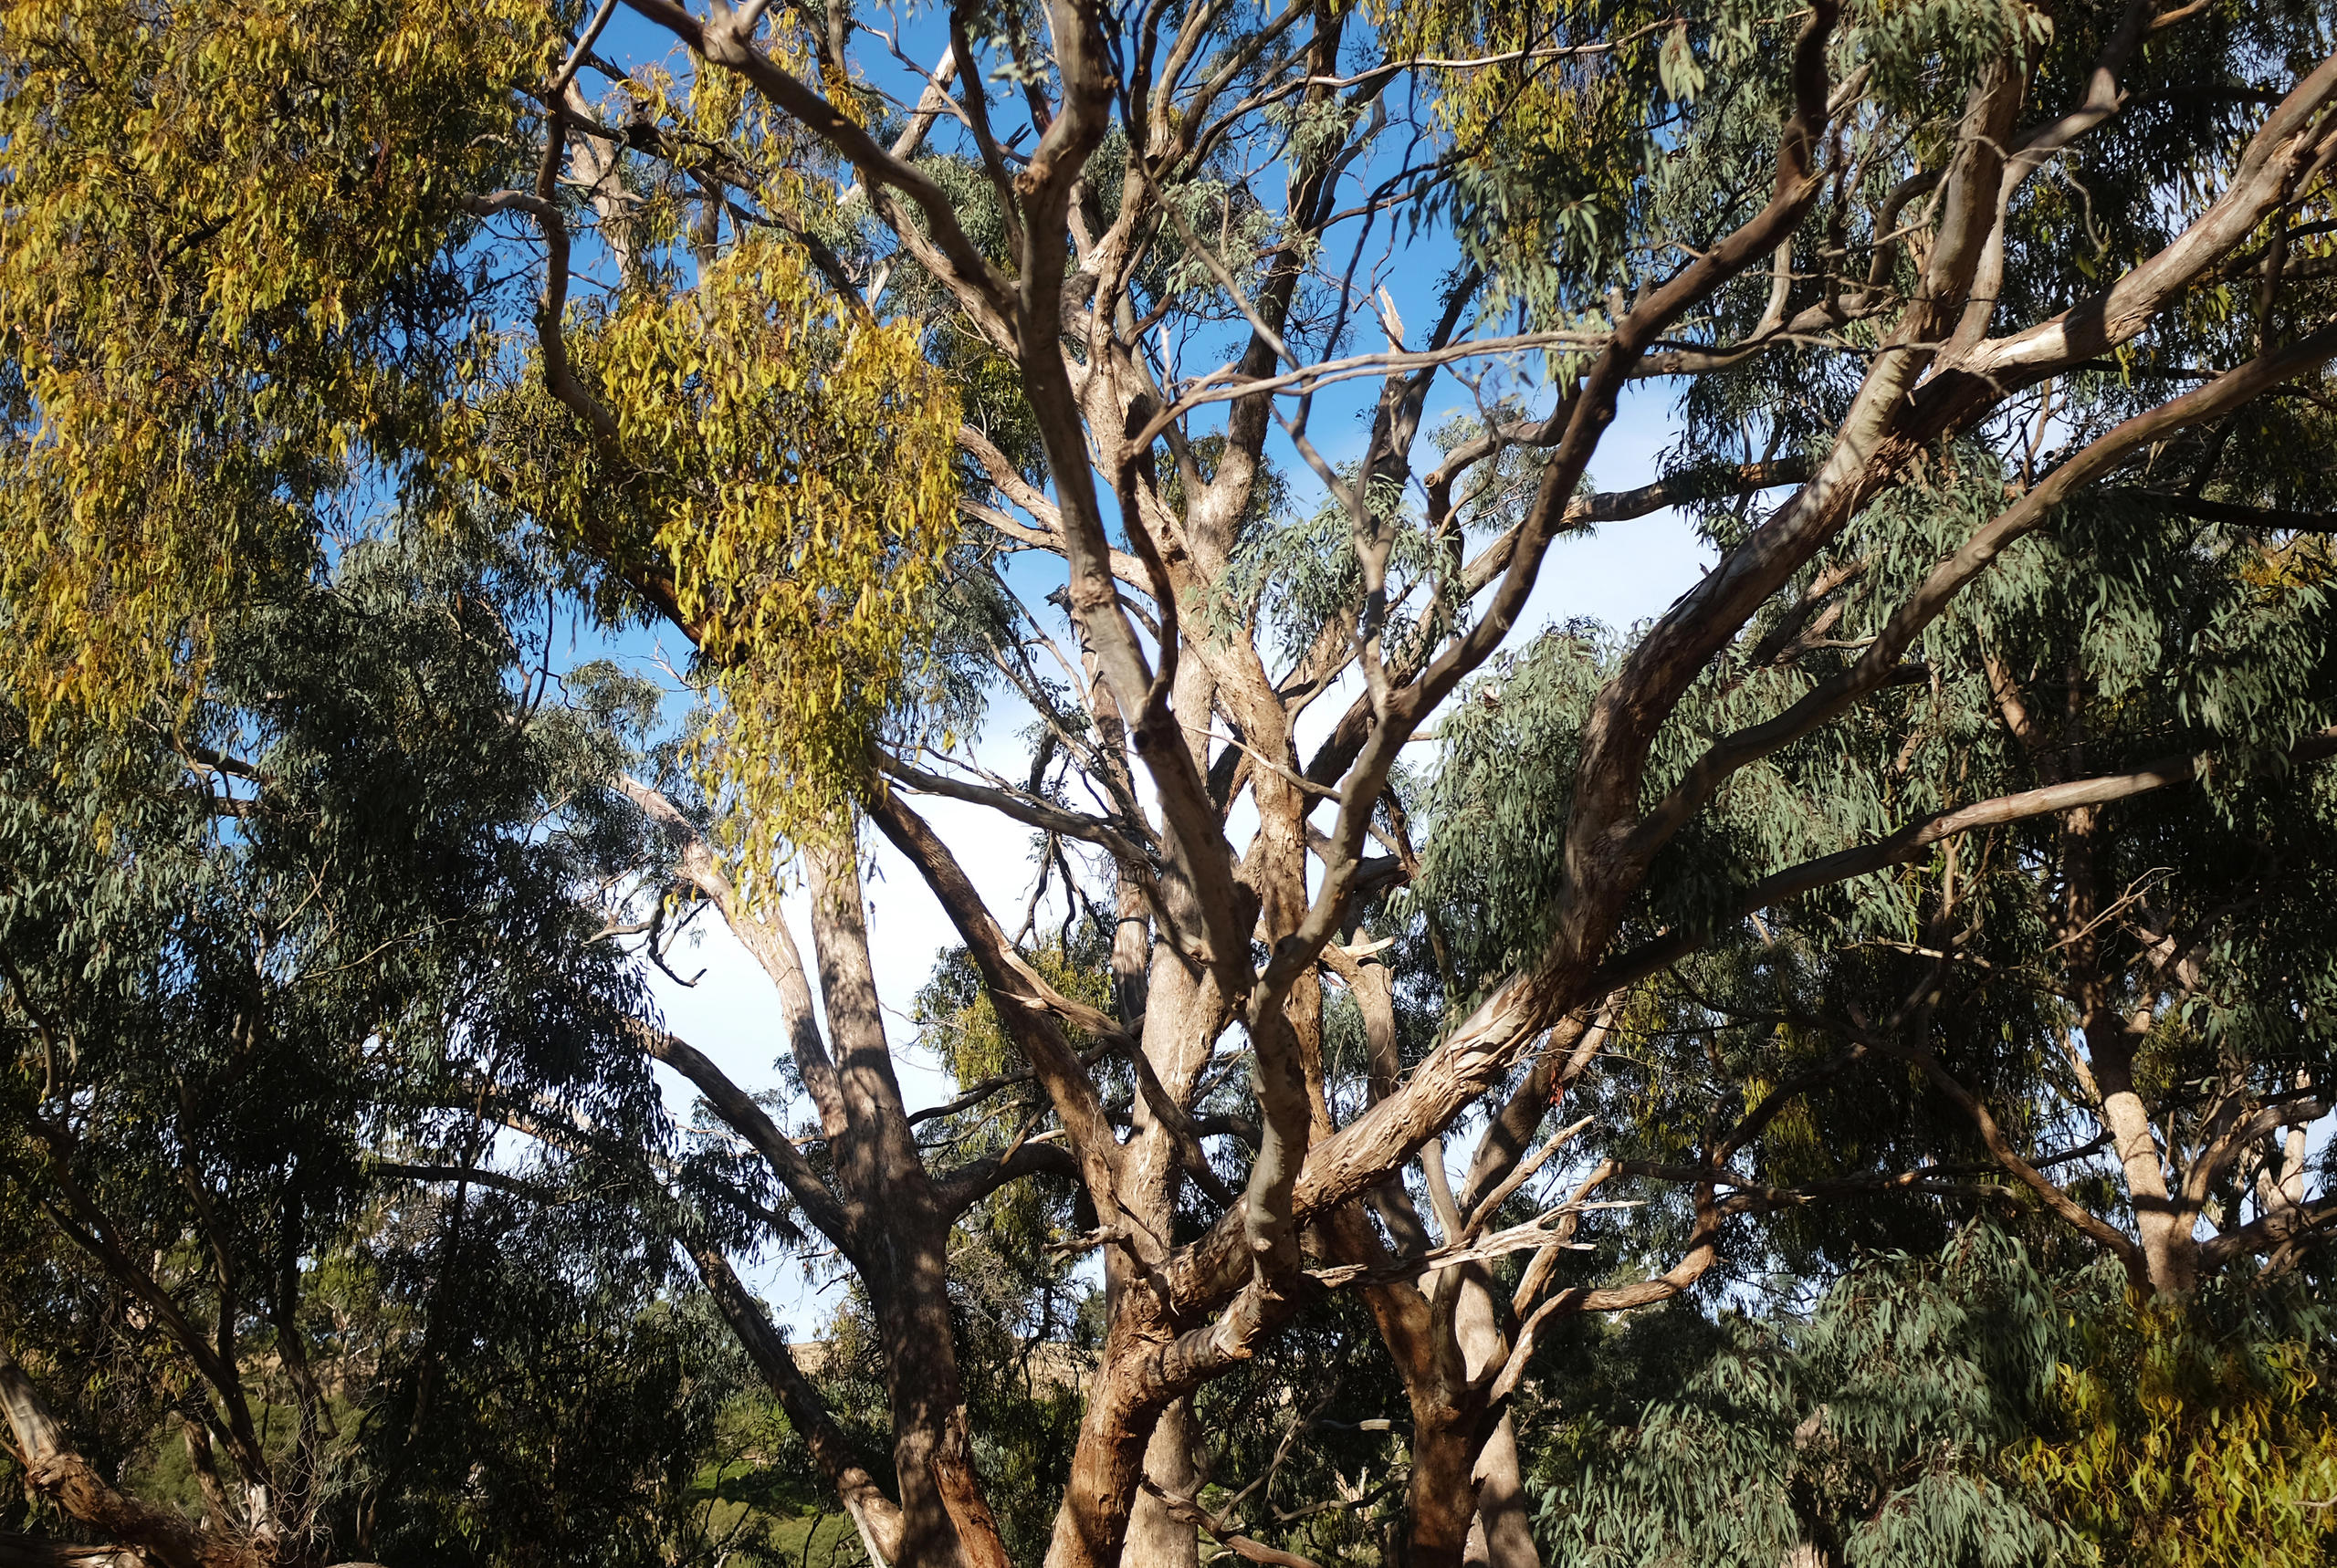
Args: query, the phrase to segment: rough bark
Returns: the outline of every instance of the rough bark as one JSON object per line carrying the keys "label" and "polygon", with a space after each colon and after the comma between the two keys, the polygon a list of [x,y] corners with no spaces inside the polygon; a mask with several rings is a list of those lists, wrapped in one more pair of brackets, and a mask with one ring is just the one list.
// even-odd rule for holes
{"label": "rough bark", "polygon": [[1195,1493],[1202,1478],[1194,1458],[1199,1432],[1189,1398],[1180,1398],[1164,1409],[1152,1432],[1144,1458],[1145,1488],[1132,1507],[1127,1541],[1120,1558],[1124,1568],[1196,1568],[1200,1559],[1199,1529],[1189,1519],[1180,1517],[1161,1496],[1188,1497]]}

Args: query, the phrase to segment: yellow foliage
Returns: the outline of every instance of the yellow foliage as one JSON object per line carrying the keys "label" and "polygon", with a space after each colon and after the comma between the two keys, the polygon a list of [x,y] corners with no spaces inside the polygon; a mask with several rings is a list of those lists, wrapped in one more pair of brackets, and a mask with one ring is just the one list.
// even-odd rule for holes
{"label": "yellow foliage", "polygon": [[844,801],[867,782],[868,737],[901,692],[958,519],[951,455],[960,415],[955,387],[927,364],[915,324],[886,324],[844,313],[794,246],[771,237],[749,237],[705,267],[696,287],[667,298],[631,298],[605,322],[571,321],[571,353],[618,426],[614,452],[594,450],[582,423],[550,402],[532,368],[485,405],[491,431],[484,464],[467,469],[498,494],[617,566],[649,571],[667,580],[720,705],[700,744],[700,759],[726,802],[729,849],[757,869],[781,852],[771,833],[800,842],[828,830]]}
{"label": "yellow foliage", "polygon": [[[1389,57],[1494,62],[1436,69],[1435,113],[1441,127],[1465,154],[1481,161],[1498,157],[1501,146],[1568,152],[1583,145],[1587,135],[1608,136],[1630,124],[1612,118],[1619,105],[1611,89],[1611,79],[1597,64],[1561,67],[1534,54],[1570,30],[1554,29],[1548,7],[1493,0],[1368,0],[1365,12],[1380,29]],[[1628,16],[1619,24],[1601,10],[1588,17],[1602,33],[1627,34],[1632,29]]]}
{"label": "yellow foliage", "polygon": [[2059,1434],[2031,1439],[2015,1458],[2016,1470],[2049,1500],[2056,1516],[2101,1548],[2106,1563],[2131,1568],[2315,1568],[2325,1563],[2332,1500],[2337,1498],[2337,1433],[2314,1394],[2311,1346],[2300,1337],[2255,1343],[2244,1336],[2222,1336],[2176,1306],[2133,1303],[2085,1327],[2088,1352],[2081,1364],[2060,1365],[2048,1403]]}
{"label": "yellow foliage", "polygon": [[[534,178],[529,98],[563,57],[562,13],[525,0],[0,0],[0,178],[9,194],[0,248],[0,403],[8,445],[0,489],[0,689],[39,718],[68,709],[117,721],[200,665],[211,620],[279,581],[312,571],[337,515],[428,497],[442,523],[549,531],[574,554],[578,586],[654,578],[671,591],[720,701],[705,750],[730,804],[734,849],[768,854],[771,826],[793,838],[829,820],[864,775],[868,735],[901,687],[920,616],[957,521],[948,456],[959,418],[956,393],[924,361],[917,328],[846,316],[789,244],[749,234],[676,291],[633,288],[611,313],[571,312],[573,363],[616,419],[616,440],[602,444],[487,332],[508,304],[467,199]],[[691,135],[763,171],[770,204],[791,206],[789,147],[724,73],[697,72],[686,109]]]}
{"label": "yellow foliage", "polygon": [[274,575],[311,566],[317,498],[396,444],[390,432],[411,413],[411,376],[387,369],[423,351],[412,329],[450,305],[447,264],[463,193],[499,184],[515,126],[511,83],[540,73],[557,42],[550,10],[508,0],[417,0],[390,7],[324,0],[182,0],[168,6],[109,0],[0,0],[0,180],[9,193],[0,236],[0,403],[8,433],[0,486],[0,594],[7,618],[0,681],[39,721],[64,705],[101,715],[138,706],[203,647],[205,620]]}
{"label": "yellow foliage", "polygon": [[2300,532],[2280,542],[2266,542],[2240,560],[2241,580],[2264,592],[2268,598],[2286,590],[2323,588],[2337,579],[2337,552],[2324,535]]}

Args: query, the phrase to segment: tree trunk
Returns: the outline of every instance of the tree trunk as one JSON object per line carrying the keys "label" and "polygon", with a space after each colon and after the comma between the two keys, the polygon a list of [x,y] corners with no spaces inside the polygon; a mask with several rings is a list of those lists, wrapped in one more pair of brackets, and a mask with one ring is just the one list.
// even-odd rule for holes
{"label": "tree trunk", "polygon": [[[1119,884],[1113,956],[1116,1008],[1123,1022],[1139,1030],[1141,1050],[1169,1099],[1185,1106],[1226,1019],[1215,979],[1190,965],[1171,943],[1151,941],[1147,903],[1141,888],[1124,868]],[[1144,1094],[1135,1096],[1121,1200],[1128,1218],[1167,1246],[1172,1244],[1176,1204],[1183,1185],[1179,1140],[1159,1122]],[[1132,1500],[1120,1562],[1127,1568],[1198,1568],[1199,1531],[1189,1521],[1177,1519],[1160,1500],[1140,1490]],[[1200,1436],[1189,1399],[1179,1399],[1162,1412],[1145,1448],[1144,1478],[1177,1497],[1191,1497],[1200,1481],[1194,1453]],[[1208,713],[1214,684],[1205,665],[1197,659],[1179,667],[1171,701],[1178,712]],[[1116,1248],[1106,1263],[1112,1318],[1116,1322],[1122,1304],[1124,1251]],[[1088,675],[1103,705],[1110,695],[1090,659]],[[1189,742],[1203,772],[1209,762],[1206,743]],[[1190,904],[1187,889],[1164,889],[1173,904]]]}
{"label": "tree trunk", "polygon": [[[1485,1421],[1484,1374],[1505,1347],[1489,1281],[1479,1264],[1448,1271],[1430,1287],[1430,1340],[1423,1354],[1401,1359],[1414,1414],[1413,1469],[1407,1497],[1413,1524],[1410,1558],[1414,1568],[1462,1568],[1479,1510],[1480,1461],[1493,1429]],[[1502,1543],[1514,1548],[1515,1538],[1504,1514]],[[1515,1479],[1514,1441],[1507,1448],[1509,1476]]]}
{"label": "tree trunk", "polygon": [[[1418,1288],[1399,1284],[1369,1292],[1376,1320],[1411,1401],[1414,1423],[1414,1469],[1407,1503],[1412,1527],[1406,1562],[1423,1564],[1461,1562],[1494,1568],[1540,1568],[1523,1492],[1512,1425],[1505,1412],[1481,1443],[1482,1405],[1465,1387],[1504,1347],[1489,1279],[1473,1268],[1446,1287],[1456,1291],[1448,1318]],[[1400,1075],[1389,976],[1383,965],[1333,958],[1364,1015],[1375,1099],[1392,1091]],[[1504,1168],[1514,1165],[1548,1103],[1548,1079],[1561,1059],[1554,1054],[1531,1077],[1515,1112],[1533,1120],[1509,1133]],[[1425,1249],[1430,1239],[1399,1182],[1380,1195],[1379,1209],[1399,1244]],[[1376,1249],[1358,1216],[1336,1228],[1345,1260],[1366,1263]],[[1448,1226],[1458,1206],[1446,1185],[1432,1178],[1443,1156],[1433,1140],[1423,1165]],[[1484,1166],[1511,1113],[1508,1110],[1487,1133],[1474,1165]],[[1472,1169],[1471,1202],[1476,1201],[1481,1173]]]}
{"label": "tree trunk", "polygon": [[1470,1531],[1467,1560],[1472,1568],[1541,1568],[1541,1562],[1532,1532],[1530,1505],[1525,1491],[1512,1419],[1504,1411],[1484,1444],[1474,1472],[1479,1482],[1477,1515]]}
{"label": "tree trunk", "polygon": [[[1167,1504],[1148,1491],[1138,1495],[1131,1511],[1127,1536],[1121,1558],[1123,1568],[1199,1568],[1199,1531],[1192,1523],[1175,1518]],[[1147,1448],[1144,1464],[1146,1479],[1178,1498],[1191,1497],[1198,1489],[1200,1478],[1194,1454],[1199,1434],[1189,1397],[1177,1400],[1162,1413]]]}
{"label": "tree trunk", "polygon": [[1091,1385],[1064,1493],[1055,1521],[1044,1568],[1119,1568],[1153,1429],[1161,1409],[1146,1397],[1140,1369],[1164,1345],[1165,1335],[1145,1333],[1137,1326],[1141,1313],[1125,1311],[1113,1316],[1100,1367]]}
{"label": "tree trunk", "polygon": [[[2197,1283],[2200,1249],[2192,1218],[2174,1195],[2146,1104],[2133,1079],[2133,1058],[2150,1020],[2146,1011],[2131,1021],[2122,1014],[2111,985],[2102,950],[2105,894],[2099,836],[2100,807],[2088,807],[2068,814],[2061,833],[2065,888],[2062,942],[2101,1111],[2122,1171],[2151,1291],[2160,1297],[2188,1295]],[[2080,672],[2070,673],[2067,739],[2073,754],[2082,760],[2085,684]]]}
{"label": "tree trunk", "polygon": [[1406,1495],[1410,1528],[1408,1559],[1410,1568],[1462,1568],[1475,1511],[1472,1445],[1466,1413],[1453,1405],[1438,1381],[1425,1381],[1413,1395],[1412,1468]]}
{"label": "tree trunk", "polygon": [[[1144,1019],[1142,1049],[1169,1097],[1183,1103],[1207,1056],[1221,1015],[1213,981],[1190,970],[1165,943],[1156,948]],[[1143,1095],[1136,1097],[1122,1195],[1127,1218],[1167,1244],[1171,1241],[1177,1197],[1182,1186],[1179,1140],[1157,1117]],[[1129,1568],[1193,1568],[1199,1558],[1198,1529],[1189,1521],[1178,1520],[1158,1498],[1140,1492],[1132,1500],[1121,1560]],[[1175,1495],[1190,1496],[1195,1486],[1194,1428],[1189,1401],[1179,1400],[1164,1412],[1144,1448],[1144,1477]],[[1149,1291],[1129,1281],[1127,1254],[1116,1247],[1106,1258],[1111,1318],[1119,1321],[1128,1290]]]}
{"label": "tree trunk", "polygon": [[845,1127],[830,1145],[885,1356],[903,1527],[900,1568],[1011,1568],[994,1518],[981,1494],[965,1423],[947,1291],[948,1221],[916,1144],[892,1064],[874,978],[857,864],[848,843],[806,852],[816,960],[836,1052],[837,1082]]}
{"label": "tree trunk", "polygon": [[25,1562],[73,1561],[54,1553],[82,1550],[92,1563],[141,1562],[167,1568],[258,1568],[263,1560],[220,1520],[216,1533],[197,1533],[174,1511],[154,1507],[120,1492],[70,1442],[28,1376],[4,1353],[0,1353],[0,1411],[24,1467],[26,1489],[49,1498],[67,1517],[125,1550],[58,1548],[35,1538],[0,1537],[0,1551]]}
{"label": "tree trunk", "polygon": [[[2091,1071],[2102,1098],[2102,1114],[2124,1176],[2151,1290],[2160,1297],[2188,1295],[2197,1285],[2200,1249],[2190,1216],[2171,1191],[2148,1110],[2133,1081],[2131,1047],[2124,1020],[2112,1017],[2101,1030],[2087,1029]],[[2094,1043],[2098,1033],[2114,1032],[2115,1039],[2105,1047]]]}

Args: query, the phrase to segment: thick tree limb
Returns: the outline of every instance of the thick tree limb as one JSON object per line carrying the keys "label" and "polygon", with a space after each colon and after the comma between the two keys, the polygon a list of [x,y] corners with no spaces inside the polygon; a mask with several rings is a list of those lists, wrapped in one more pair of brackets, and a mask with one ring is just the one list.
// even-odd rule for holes
{"label": "thick tree limb", "polygon": [[844,1111],[834,1067],[823,1039],[805,967],[784,919],[773,910],[768,918],[749,907],[723,871],[719,859],[697,829],[661,791],[631,777],[620,777],[618,786],[665,838],[681,879],[712,904],[773,984],[790,1046],[799,1072],[831,1137],[842,1129]]}
{"label": "thick tree limb", "polygon": [[870,818],[921,873],[975,958],[1002,1024],[1030,1062],[1064,1125],[1099,1215],[1114,1213],[1121,1153],[1092,1081],[1064,1036],[1059,1018],[1071,1018],[1098,1036],[1121,1032],[1116,1020],[1060,995],[1014,949],[950,852],[921,818],[888,791],[870,803]]}
{"label": "thick tree limb", "polygon": [[678,1037],[644,1025],[635,1031],[648,1055],[674,1069],[703,1094],[719,1117],[761,1155],[808,1219],[828,1239],[849,1255],[858,1250],[861,1239],[854,1233],[844,1207],[797,1147],[776,1124],[760,1103],[734,1082],[716,1063]]}
{"label": "thick tree limb", "polygon": [[720,1252],[701,1243],[691,1243],[686,1249],[718,1308],[780,1401],[793,1428],[803,1437],[826,1479],[887,1563],[898,1563],[904,1526],[900,1509],[878,1486],[848,1436],[837,1426],[824,1398],[802,1374],[783,1337],[773,1328],[760,1303],[745,1288]]}
{"label": "thick tree limb", "polygon": [[1025,1141],[1017,1144],[1001,1155],[984,1157],[940,1173],[935,1178],[940,1203],[946,1212],[958,1215],[989,1195],[1026,1176],[1043,1174],[1077,1181],[1081,1174],[1079,1164],[1070,1151],[1055,1144],[1037,1144]]}
{"label": "thick tree limb", "polygon": [[2133,499],[2137,503],[2206,521],[2255,531],[2326,534],[2337,530],[2337,513],[2298,511],[2215,501],[2153,491],[2131,490],[2108,492],[2106,498]]}
{"label": "thick tree limb", "polygon": [[2011,335],[1982,343],[1923,390],[1913,429],[1934,432],[2006,394],[2106,353],[2137,336],[2181,293],[2255,233],[2265,217],[2286,198],[2291,181],[2323,140],[2321,114],[2337,90],[2337,56],[2322,62],[2283,98],[2246,147],[2224,192],[2187,230],[2101,291],[2051,319]]}
{"label": "thick tree limb", "polygon": [[[5,1351],[0,1351],[0,1408],[30,1488],[53,1500],[67,1515],[96,1533],[135,1550],[138,1556],[172,1568],[211,1568],[235,1561],[194,1532],[176,1512],[155,1508],[121,1493],[72,1446],[28,1376]],[[79,1558],[80,1562],[107,1562],[106,1556]]]}
{"label": "thick tree limb", "polygon": [[2193,1166],[2183,1183],[2179,1196],[2183,1212],[2196,1215],[2217,1183],[2247,1147],[2281,1129],[2314,1123],[2331,1112],[2329,1101],[2306,1090],[2275,1099],[2244,1114],[2239,1113],[2236,1097],[2233,1113],[2213,1117]]}
{"label": "thick tree limb", "polygon": [[109,1546],[74,1545],[33,1536],[0,1532],[0,1568],[153,1568],[153,1560],[142,1549]]}

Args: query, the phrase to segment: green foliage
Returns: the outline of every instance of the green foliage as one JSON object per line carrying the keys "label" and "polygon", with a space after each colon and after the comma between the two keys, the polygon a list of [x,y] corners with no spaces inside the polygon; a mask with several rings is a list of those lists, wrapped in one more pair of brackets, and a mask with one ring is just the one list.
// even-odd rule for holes
{"label": "green foliage", "polygon": [[1802,1548],[1841,1564],[2285,1564],[2325,1562],[2331,1416],[2319,1379],[2331,1348],[2321,1314],[2301,1296],[2221,1292],[2176,1307],[2139,1301],[2114,1270],[2049,1273],[2002,1233],[1980,1226],[1961,1233],[1933,1260],[1882,1255],[1850,1271],[1803,1317],[1722,1317],[1709,1352],[1680,1359],[1653,1343],[1609,1344],[1613,1360],[1646,1362],[1658,1395],[1608,1375],[1610,1394],[1566,1425],[1547,1463],[1543,1524],[1557,1563],[1775,1564]]}
{"label": "green foliage", "polygon": [[1477,989],[1498,980],[1540,946],[1563,880],[1562,850],[1573,779],[1579,755],[1580,719],[1612,668],[1614,656],[1601,628],[1585,622],[1548,632],[1472,685],[1439,724],[1440,760],[1420,808],[1425,825],[1421,875],[1397,899],[1398,911],[1432,910],[1457,967],[1459,989],[1447,1005],[1465,1008]]}
{"label": "green foliage", "polygon": [[[484,1563],[667,1562],[708,1523],[696,1472],[742,1378],[728,1332],[672,1279],[669,1251],[641,1222],[642,1157],[664,1142],[664,1112],[630,1028],[642,1004],[637,978],[580,900],[610,810],[607,722],[635,704],[607,686],[582,711],[545,703],[508,619],[543,582],[520,557],[482,569],[381,543],[346,552],[330,583],[257,603],[222,630],[203,687],[125,735],[58,718],[37,743],[9,716],[0,796],[0,1212],[1,1333],[99,1463],[155,1477],[162,1500],[208,1511],[175,1453],[187,1418],[205,1465],[273,1477],[279,1520],[321,1553]],[[596,1130],[586,1147],[541,1143],[491,1159],[500,1118],[519,1108]]]}
{"label": "green foliage", "polygon": [[[960,1083],[970,1083],[1011,1071],[1021,1055],[1011,1043],[969,952],[957,947],[940,954],[934,972],[914,998],[911,1017],[920,1041]],[[1092,918],[1069,921],[1053,940],[1040,943],[1023,955],[1038,974],[1062,995],[1107,1012],[1112,1008],[1109,932],[1099,922]],[[1074,1044],[1084,1047],[1094,1042],[1074,1032]]]}

